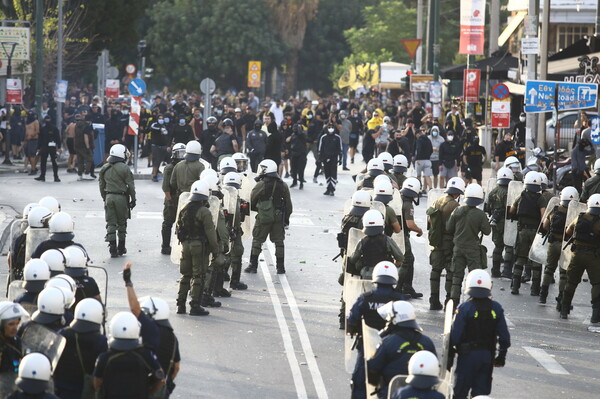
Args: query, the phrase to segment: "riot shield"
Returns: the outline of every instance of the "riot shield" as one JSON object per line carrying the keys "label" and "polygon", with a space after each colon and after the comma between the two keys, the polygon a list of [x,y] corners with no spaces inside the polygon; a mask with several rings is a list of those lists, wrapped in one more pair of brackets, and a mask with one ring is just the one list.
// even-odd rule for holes
{"label": "riot shield", "polygon": [[238,192],[236,188],[229,186],[222,186],[223,198],[223,208],[229,215],[233,215],[235,217],[237,206]]}
{"label": "riot shield", "polygon": [[[365,375],[369,376],[368,374],[367,360],[374,356],[377,348],[382,340],[377,330],[368,326],[363,319],[362,321],[362,334],[364,354],[365,370]],[[367,398],[377,398],[377,394],[375,392],[377,387],[369,384],[368,378],[365,379],[366,386]]]}
{"label": "riot shield", "polygon": [[[450,336],[453,319],[453,311],[454,307],[452,298],[446,304],[443,335],[443,343],[440,361],[440,375],[439,377],[441,381],[438,391],[449,397],[450,397],[452,386],[452,371],[447,370],[450,348]],[[454,370],[453,366],[451,370]]]}
{"label": "riot shield", "polygon": [[[578,217],[580,213],[586,212],[588,206],[584,203],[581,203],[577,201],[571,201],[569,204],[566,218],[565,229]],[[572,245],[567,245],[567,239],[563,233],[562,249],[559,261],[559,266],[564,270],[566,270],[571,260],[572,256]]]}
{"label": "riot shield", "polygon": [[9,284],[8,288],[7,299],[14,302],[20,295],[26,292],[25,287],[24,288],[25,281],[21,280],[14,280]]}
{"label": "riot shield", "polygon": [[351,209],[352,209],[352,198],[350,198],[345,201],[343,211],[344,215],[348,215],[349,214]]}
{"label": "riot shield", "polygon": [[541,231],[541,228],[549,213],[553,211],[555,207],[560,203],[559,197],[552,197],[548,203],[545,212],[538,228],[533,242],[529,252],[529,260],[542,264],[546,264],[547,259],[548,243],[548,235],[544,236]]}
{"label": "riot shield", "polygon": [[520,196],[522,192],[524,187],[523,182],[517,181],[511,181],[508,186],[507,201],[507,209],[505,213],[505,223],[503,240],[505,245],[510,247],[514,247],[515,245],[517,234],[517,226],[518,222],[515,220],[510,220],[509,217],[508,210],[513,204],[516,199]]}
{"label": "riot shield", "polygon": [[[172,231],[171,243],[172,249],[170,256],[171,262],[179,265],[182,251],[182,247],[177,237],[176,232],[176,227]],[[179,217],[179,213],[188,202],[191,195],[190,192],[182,192],[179,197],[176,214],[176,224]]]}
{"label": "riot shield", "polygon": [[24,233],[28,227],[28,224],[26,220],[15,220],[11,223],[10,227],[9,242],[9,247],[13,242],[16,237]]}
{"label": "riot shield", "polygon": [[[240,198],[244,201],[248,203],[249,209],[251,205],[251,194],[253,189],[256,184],[252,173],[249,171],[247,176],[242,176],[242,185],[239,194]],[[250,214],[245,216],[244,220],[241,225],[243,232],[243,239],[252,239],[252,231],[257,213],[254,211],[250,211]]]}
{"label": "riot shield", "polygon": [[14,391],[15,387],[15,381],[17,377],[17,373],[9,372],[0,373],[0,398],[5,398]]}
{"label": "riot shield", "polygon": [[[199,161],[204,165],[204,169],[212,169],[212,167],[210,163],[209,162],[202,158],[200,158]],[[199,175],[198,178],[199,179],[200,179]]]}
{"label": "riot shield", "polygon": [[356,190],[359,190],[360,184],[365,178],[365,177],[369,175],[366,174],[360,174],[356,176],[356,181],[355,179],[356,186]]}
{"label": "riot shield", "polygon": [[25,327],[21,337],[23,350],[24,354],[35,352],[40,352],[47,356],[52,365],[52,369],[55,369],[66,344],[66,339],[62,336],[42,325],[34,322],[30,322]]}
{"label": "riot shield", "polygon": [[88,273],[97,283],[99,287],[104,286],[104,293],[102,302],[105,308],[107,307],[108,283],[108,274],[106,269],[102,267],[90,265],[88,263]]}
{"label": "riot shield", "polygon": [[45,241],[49,239],[49,228],[31,228],[31,227],[27,229],[26,245],[25,254],[25,263],[27,263],[31,258],[32,253],[37,249],[38,245]]}
{"label": "riot shield", "polygon": [[389,384],[388,387],[388,392],[387,399],[392,399],[397,391],[401,389],[407,385],[406,380],[408,377],[408,375],[396,375],[391,379]]}
{"label": "riot shield", "polygon": [[214,223],[215,228],[217,227],[220,209],[221,209],[221,202],[219,198],[213,195],[211,195],[208,201],[209,205],[209,209],[211,213],[213,223]]}
{"label": "riot shield", "polygon": [[[361,294],[372,289],[372,280],[364,280],[357,276],[354,276],[346,273],[344,283],[343,298],[345,302],[345,317],[348,318],[351,309]],[[345,365],[347,373],[352,373],[355,365],[357,356],[356,352],[352,350],[355,344],[355,338],[347,334],[345,337]]]}
{"label": "riot shield", "polygon": [[384,217],[385,220],[386,210],[386,206],[382,202],[376,201],[372,201],[371,208],[371,209],[378,210]]}

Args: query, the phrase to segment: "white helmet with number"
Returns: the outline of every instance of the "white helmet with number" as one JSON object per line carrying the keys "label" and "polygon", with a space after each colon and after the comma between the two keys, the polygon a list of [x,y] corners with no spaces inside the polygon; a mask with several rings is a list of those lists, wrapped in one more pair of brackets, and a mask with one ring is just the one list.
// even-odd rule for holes
{"label": "white helmet with number", "polygon": [[161,298],[148,296],[139,299],[140,306],[145,313],[157,322],[157,324],[162,325],[167,327],[171,327],[169,321],[170,311],[169,306],[167,302]]}
{"label": "white helmet with number", "polygon": [[260,162],[258,166],[259,168],[259,175],[273,176],[274,177],[278,176],[277,172],[278,170],[276,163],[273,160],[269,159],[264,159],[264,160]]}
{"label": "white helmet with number", "polygon": [[192,184],[190,193],[191,191],[190,201],[208,200],[210,193],[210,189],[209,184],[205,181],[198,180]]}
{"label": "white helmet with number", "polygon": [[197,140],[193,140],[189,142],[188,142],[185,147],[185,154],[187,155],[191,155],[191,154],[195,155],[200,156],[202,149],[201,145]]}
{"label": "white helmet with number", "polygon": [[438,377],[440,369],[440,365],[436,355],[431,352],[424,350],[422,350],[415,353],[410,359],[408,365],[409,376],[405,381],[411,386],[418,389],[428,389],[439,383],[439,379]]}
{"label": "white helmet with number", "polygon": [[508,156],[504,162],[503,166],[506,167],[510,168],[513,172],[520,172],[521,170],[521,164],[519,160],[515,157],[513,156]]}
{"label": "white helmet with number", "polygon": [[421,330],[416,321],[416,313],[413,305],[406,301],[391,301],[386,304],[378,308],[377,311],[382,318],[398,326],[412,328],[420,331]]}
{"label": "white helmet with number", "polygon": [[64,272],[65,265],[66,263],[66,259],[64,254],[61,250],[57,249],[49,249],[44,252],[39,258],[44,261],[48,264],[50,271],[51,275],[56,275]]}
{"label": "white helmet with number", "polygon": [[595,215],[600,215],[600,194],[592,194],[589,198],[587,202],[587,209],[588,213]]}
{"label": "white helmet with number", "polygon": [[371,196],[368,191],[360,190],[354,193],[351,200],[352,206],[350,213],[354,215],[362,216],[370,209],[371,205]]}
{"label": "white helmet with number", "polygon": [[513,171],[509,168],[505,167],[503,167],[498,170],[497,175],[497,184],[499,185],[506,186],[514,179],[514,175]]}
{"label": "white helmet with number", "polygon": [[41,228],[48,227],[48,223],[51,217],[52,217],[52,213],[49,209],[45,207],[40,205],[31,209],[28,214],[28,225],[33,228]]}
{"label": "white helmet with number", "polygon": [[34,293],[38,293],[44,289],[44,285],[46,281],[50,279],[50,270],[48,264],[44,260],[38,259],[30,259],[25,265],[23,271],[23,277],[25,282],[24,287],[26,291]]}
{"label": "white helmet with number", "polygon": [[77,332],[82,333],[97,331],[99,330],[104,321],[105,315],[104,307],[101,302],[94,298],[85,298],[79,302],[75,308],[74,316],[74,320],[71,322],[70,327]]}
{"label": "white helmet with number", "polygon": [[385,204],[387,204],[391,201],[393,197],[394,189],[391,182],[388,177],[384,175],[379,175],[375,180],[379,179],[381,177],[382,179],[374,182],[374,190],[373,192],[374,196],[374,200],[379,201]]}
{"label": "white helmet with number", "polygon": [[541,183],[541,188],[542,190],[546,190],[547,189],[549,185],[549,181],[547,176],[545,173],[539,172],[538,173],[539,177],[540,175]]}
{"label": "white helmet with number", "polygon": [[78,245],[72,245],[62,250],[65,255],[66,262],[65,265],[65,274],[66,274],[72,277],[78,277],[83,276],[87,274],[87,267],[88,257],[87,253],[83,248]]}
{"label": "white helmet with number", "polygon": [[464,194],[465,188],[466,187],[465,183],[463,179],[458,177],[454,177],[449,180],[448,181],[446,185],[446,193],[451,194],[457,194],[461,195]]}
{"label": "white helmet with number", "polygon": [[374,283],[394,285],[397,283],[398,275],[398,269],[394,263],[387,261],[380,261],[374,268],[372,274],[372,280]]}
{"label": "white helmet with number", "polygon": [[174,159],[183,159],[185,155],[186,149],[186,145],[182,143],[176,143],[172,148],[172,155]]}
{"label": "white helmet with number", "polygon": [[393,168],[394,172],[399,173],[405,173],[408,167],[408,161],[405,155],[401,154],[397,154],[393,159]]}
{"label": "white helmet with number", "polygon": [[384,218],[382,214],[377,210],[371,210],[367,211],[362,217],[363,231],[367,236],[374,236],[383,233],[384,229]]}
{"label": "white helmet with number", "polygon": [[467,275],[466,280],[465,294],[475,298],[486,298],[491,296],[492,282],[490,275],[484,269],[480,269],[473,270]]}
{"label": "white helmet with number", "polygon": [[15,383],[18,388],[26,394],[33,395],[43,394],[47,390],[51,376],[51,362],[44,354],[37,352],[32,352],[23,357],[19,365],[18,372],[18,376]]}
{"label": "white helmet with number", "polygon": [[470,206],[477,206],[484,202],[484,192],[482,188],[479,184],[475,183],[471,183],[466,187],[465,192],[466,204]]}
{"label": "white helmet with number", "polygon": [[65,274],[60,274],[53,277],[48,280],[45,285],[45,288],[50,287],[56,287],[64,289],[67,294],[65,308],[68,309],[74,305],[75,301],[75,295],[77,288],[77,284],[73,278]]}
{"label": "white helmet with number", "polygon": [[579,194],[576,188],[572,186],[568,186],[562,189],[560,193],[560,198],[561,204],[565,207],[567,207],[569,202],[573,200],[578,201],[579,199]]}
{"label": "white helmet with number", "polygon": [[233,172],[229,172],[224,176],[223,180],[223,184],[228,185],[226,186],[231,186],[237,189],[240,189],[242,183],[240,175],[236,172],[235,171]]}
{"label": "white helmet with number", "polygon": [[113,316],[110,322],[111,339],[109,341],[109,347],[118,350],[128,350],[139,346],[140,330],[140,324],[136,317],[131,312],[119,312]]}
{"label": "white helmet with number", "polygon": [[74,224],[72,218],[68,213],[64,212],[58,212],[52,216],[49,222],[49,231],[52,235],[52,238],[58,241],[70,241],[73,237]]}
{"label": "white helmet with number", "polygon": [[61,211],[61,207],[60,204],[57,199],[51,196],[46,196],[42,198],[41,198],[38,203],[42,206],[48,208],[53,214]]}
{"label": "white helmet with number", "polygon": [[541,190],[541,179],[540,175],[536,172],[531,172],[527,173],[524,178],[524,184],[526,189],[532,192],[540,192]]}
{"label": "white helmet with number", "polygon": [[11,301],[2,301],[0,304],[0,327],[2,327],[3,323],[7,323],[17,319],[20,319],[24,317],[28,317],[29,313],[19,304]]}
{"label": "white helmet with number", "polygon": [[237,164],[233,158],[231,157],[224,157],[219,164],[219,170],[222,175],[224,175],[230,172],[236,172],[237,170]]}
{"label": "white helmet with number", "polygon": [[374,158],[370,160],[369,161],[367,165],[367,171],[368,175],[373,176],[377,176],[384,173],[384,166],[382,160],[375,158]]}
{"label": "white helmet with number", "polygon": [[26,221],[28,220],[28,215],[31,210],[32,209],[38,206],[40,206],[39,203],[29,203],[24,207],[22,215],[22,219]]}
{"label": "white helmet with number", "polygon": [[383,152],[379,154],[377,158],[383,162],[384,170],[387,170],[392,169],[394,161],[392,155],[388,152]]}
{"label": "white helmet with number", "polygon": [[65,307],[69,299],[66,289],[55,287],[47,287],[38,294],[37,303],[38,310],[32,314],[32,320],[41,324],[50,324],[62,318],[64,314]]}
{"label": "white helmet with number", "polygon": [[421,190],[421,184],[419,180],[413,177],[408,177],[404,182],[402,186],[401,193],[404,196],[412,198],[418,197],[419,194]]}
{"label": "white helmet with number", "polygon": [[248,157],[243,153],[239,152],[233,154],[232,157],[236,163],[238,172],[245,172],[248,168]]}

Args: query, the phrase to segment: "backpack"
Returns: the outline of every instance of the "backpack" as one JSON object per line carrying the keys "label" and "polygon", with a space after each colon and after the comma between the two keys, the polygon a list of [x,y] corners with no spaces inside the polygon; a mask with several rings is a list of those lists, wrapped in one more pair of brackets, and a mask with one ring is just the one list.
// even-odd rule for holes
{"label": "backpack", "polygon": [[198,201],[191,201],[180,212],[176,227],[176,236],[180,242],[204,236],[204,229],[196,225],[195,215],[200,207],[204,205]]}
{"label": "backpack", "polygon": [[273,202],[273,198],[277,182],[273,182],[273,189],[269,198],[265,200],[259,201],[256,206],[258,214],[257,218],[260,223],[266,224],[270,224],[275,223],[276,219],[275,212],[275,207]]}
{"label": "backpack", "polygon": [[444,227],[443,223],[442,208],[449,202],[447,201],[438,204],[437,200],[431,207],[427,209],[426,213],[429,218],[428,229],[428,236],[429,244],[434,247],[440,247],[443,242]]}

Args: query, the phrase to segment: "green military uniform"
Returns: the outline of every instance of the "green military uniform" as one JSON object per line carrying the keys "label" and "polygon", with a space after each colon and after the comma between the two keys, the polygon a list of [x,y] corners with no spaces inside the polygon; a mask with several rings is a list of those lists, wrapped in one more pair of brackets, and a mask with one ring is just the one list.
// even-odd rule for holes
{"label": "green military uniform", "polygon": [[[285,272],[284,263],[285,251],[284,246],[285,232],[284,227],[289,224],[289,219],[292,213],[292,203],[288,186],[278,177],[265,176],[254,187],[251,194],[251,206],[253,210],[258,212],[252,234],[253,235],[250,263],[250,267],[245,271],[255,272],[258,262],[258,257],[262,249],[262,245],[266,240],[268,236],[275,245],[275,255],[278,272]],[[268,201],[271,197],[274,209],[274,221],[269,221],[268,216],[258,209],[259,202]]]}
{"label": "green military uniform", "polygon": [[399,189],[401,189],[404,182],[407,178],[404,174],[405,173],[400,173],[394,172],[394,177],[395,177],[398,184]]}
{"label": "green military uniform", "polygon": [[347,272],[354,275],[360,275],[362,279],[372,279],[372,273],[374,268],[379,262],[384,261],[396,262],[400,263],[404,261],[404,257],[400,249],[394,240],[383,234],[379,234],[375,236],[367,236],[362,238],[357,245],[353,253],[348,257],[347,264]]}
{"label": "green military uniform", "polygon": [[453,280],[451,292],[451,297],[454,301],[454,305],[457,306],[460,300],[461,290],[466,268],[470,271],[477,269],[484,269],[488,266],[482,262],[479,234],[489,235],[491,231],[491,226],[484,212],[478,208],[467,205],[462,205],[455,210],[451,215],[446,225],[446,232],[452,236],[454,245],[452,262]]}
{"label": "green military uniform", "polygon": [[[504,185],[498,185],[488,194],[487,210],[490,215],[496,221],[492,227],[492,240],[494,244],[494,248],[492,258],[493,262],[492,275],[499,271],[499,267],[503,260],[504,241],[503,237],[504,235],[505,217],[508,188]],[[512,262],[512,248],[513,247],[506,247],[508,253],[508,248],[510,248],[511,253],[507,254],[507,258],[511,264]],[[512,277],[512,267],[505,266],[505,269],[511,269],[510,276],[507,272],[506,277]]]}
{"label": "green military uniform", "polygon": [[179,162],[174,168],[170,180],[170,186],[172,191],[176,193],[176,202],[182,192],[189,192],[192,184],[200,178],[200,175],[204,169],[204,165],[198,160],[186,160]]}
{"label": "green military uniform", "polygon": [[[524,266],[530,264],[529,257],[529,251],[531,247],[541,220],[541,216],[547,204],[546,198],[540,193],[536,193],[525,189],[512,205],[517,209],[515,215],[518,221],[518,227],[515,248],[516,259],[513,274],[512,294],[518,294],[521,283],[521,279]],[[539,289],[541,281],[541,264],[534,264],[532,267],[532,280],[531,295],[539,295]]]}
{"label": "green military uniform", "polygon": [[403,203],[402,212],[402,216],[405,246],[404,261],[400,267],[399,279],[396,290],[403,293],[412,294],[416,297],[418,296],[412,285],[414,274],[414,262],[415,260],[410,242],[410,231],[407,225],[407,221],[414,220],[413,198],[402,196]]}
{"label": "green military uniform", "polygon": [[440,211],[439,226],[435,227],[442,230],[442,242],[438,245],[433,246],[430,256],[430,262],[432,269],[430,276],[430,304],[436,309],[441,309],[441,305],[439,301],[441,274],[443,270],[446,270],[446,281],[445,285],[446,295],[446,299],[450,298],[452,283],[452,257],[453,245],[452,236],[446,230],[446,224],[453,212],[459,205],[452,195],[447,194],[434,202],[432,208]]}
{"label": "green military uniform", "polygon": [[585,181],[580,199],[581,202],[587,202],[590,196],[597,193],[600,193],[600,174],[596,174],[590,178]]}
{"label": "green military uniform", "polygon": [[[525,272],[522,281],[524,280],[529,281],[531,278],[531,270],[537,270],[542,271],[542,265],[539,263],[530,260],[529,265],[525,265]],[[542,198],[544,199],[547,205],[551,198],[553,198],[553,194],[548,191],[543,190],[541,193]],[[533,291],[536,295],[538,291],[537,284],[537,279],[534,285]]]}
{"label": "green military uniform", "polygon": [[210,283],[207,292],[208,295],[203,296],[202,306],[211,306],[216,307],[220,306],[220,303],[214,301],[213,296],[228,297],[232,295],[223,287],[224,281],[224,276],[225,268],[228,263],[225,254],[229,253],[229,234],[224,213],[222,209],[219,210],[216,229],[219,252],[225,258],[225,262],[223,264],[219,264],[213,262],[212,266]]}
{"label": "green military uniform", "polygon": [[583,273],[587,272],[591,286],[591,300],[593,312],[591,322],[596,323],[600,321],[600,266],[597,261],[600,255],[600,216],[587,213],[582,213],[572,222],[569,228],[573,229],[575,238],[572,249],[573,254],[566,272],[567,281],[562,299],[561,312],[561,318],[567,318],[575,291],[582,278]]}
{"label": "green military uniform", "polygon": [[[399,183],[394,173],[392,172],[386,172],[385,175],[388,176],[388,177],[392,183],[393,186],[398,185]],[[400,187],[402,186],[398,186],[398,189],[402,188]]]}
{"label": "green military uniform", "polygon": [[397,223],[398,219],[396,214],[393,208],[392,209],[389,205],[385,205],[386,211],[384,217],[384,229],[385,235],[391,237],[394,232],[392,225],[393,223]]}
{"label": "green military uniform", "polygon": [[[550,224],[548,235],[548,239],[547,260],[541,285],[540,298],[540,303],[546,303],[549,287],[553,280],[555,271],[556,271],[562,250],[562,242],[565,228],[566,218],[568,208],[558,204],[552,211],[550,211],[546,217]],[[560,305],[562,298],[566,282],[566,271],[559,267],[560,280],[559,281],[559,294],[557,298],[558,304]],[[560,310],[560,306],[558,306],[558,310]]]}
{"label": "green military uniform", "polygon": [[241,198],[237,197],[235,214],[225,214],[225,218],[227,225],[227,229],[229,233],[230,244],[229,259],[232,271],[230,283],[230,288],[237,289],[247,289],[246,285],[240,282],[242,260],[242,256],[244,252],[244,249],[242,241],[243,232],[241,226],[242,221],[241,206]]}
{"label": "green military uniform", "polygon": [[173,170],[178,160],[174,160],[174,163],[169,164],[164,167],[163,174],[162,191],[165,193],[170,193],[171,198],[170,200],[165,196],[163,207],[163,220],[161,232],[162,238],[162,247],[161,252],[164,254],[170,254],[171,250],[170,244],[172,227],[175,222],[178,202],[176,191],[171,188],[170,182]]}
{"label": "green military uniform", "polygon": [[209,256],[211,252],[215,256],[220,253],[216,230],[210,210],[206,206],[206,201],[190,201],[180,212],[177,222],[177,235],[182,245],[182,250],[180,262],[180,272],[182,276],[179,282],[179,288],[177,300],[178,307],[185,306],[188,291],[190,291],[191,299],[190,304],[192,308],[199,307],[202,301],[207,281],[210,281]]}
{"label": "green military uniform", "polygon": [[513,175],[513,180],[518,181],[523,181],[524,176],[523,176],[522,172],[514,172]]}
{"label": "green military uniform", "polygon": [[[102,167],[99,173],[99,184],[100,192],[104,202],[106,226],[107,233],[105,237],[105,241],[109,242],[111,256],[123,255],[126,251],[125,246],[125,241],[127,225],[127,220],[130,215],[130,210],[135,206],[136,198],[136,194],[133,175],[128,166],[122,160],[114,163],[109,162]],[[118,250],[116,247],[117,234],[118,236]]]}

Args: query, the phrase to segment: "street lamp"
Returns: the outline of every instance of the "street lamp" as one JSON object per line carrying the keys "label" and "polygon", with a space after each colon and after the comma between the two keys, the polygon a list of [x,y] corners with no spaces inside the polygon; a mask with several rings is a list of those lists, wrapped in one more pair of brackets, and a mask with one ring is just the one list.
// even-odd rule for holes
{"label": "street lamp", "polygon": [[[6,87],[8,87],[8,81],[12,76],[12,65],[11,63],[14,51],[18,43],[16,42],[0,42],[3,50],[8,60],[7,67],[7,82]],[[6,145],[5,158],[3,164],[8,165],[13,165],[10,159],[10,155],[11,145],[10,135],[7,128],[5,141]],[[10,51],[7,51],[7,47],[9,47]],[[8,111],[6,116],[8,118]]]}
{"label": "street lamp", "polygon": [[144,53],[147,46],[146,41],[141,39],[138,43],[137,47],[138,69],[138,74],[141,79],[143,79],[144,70]]}

